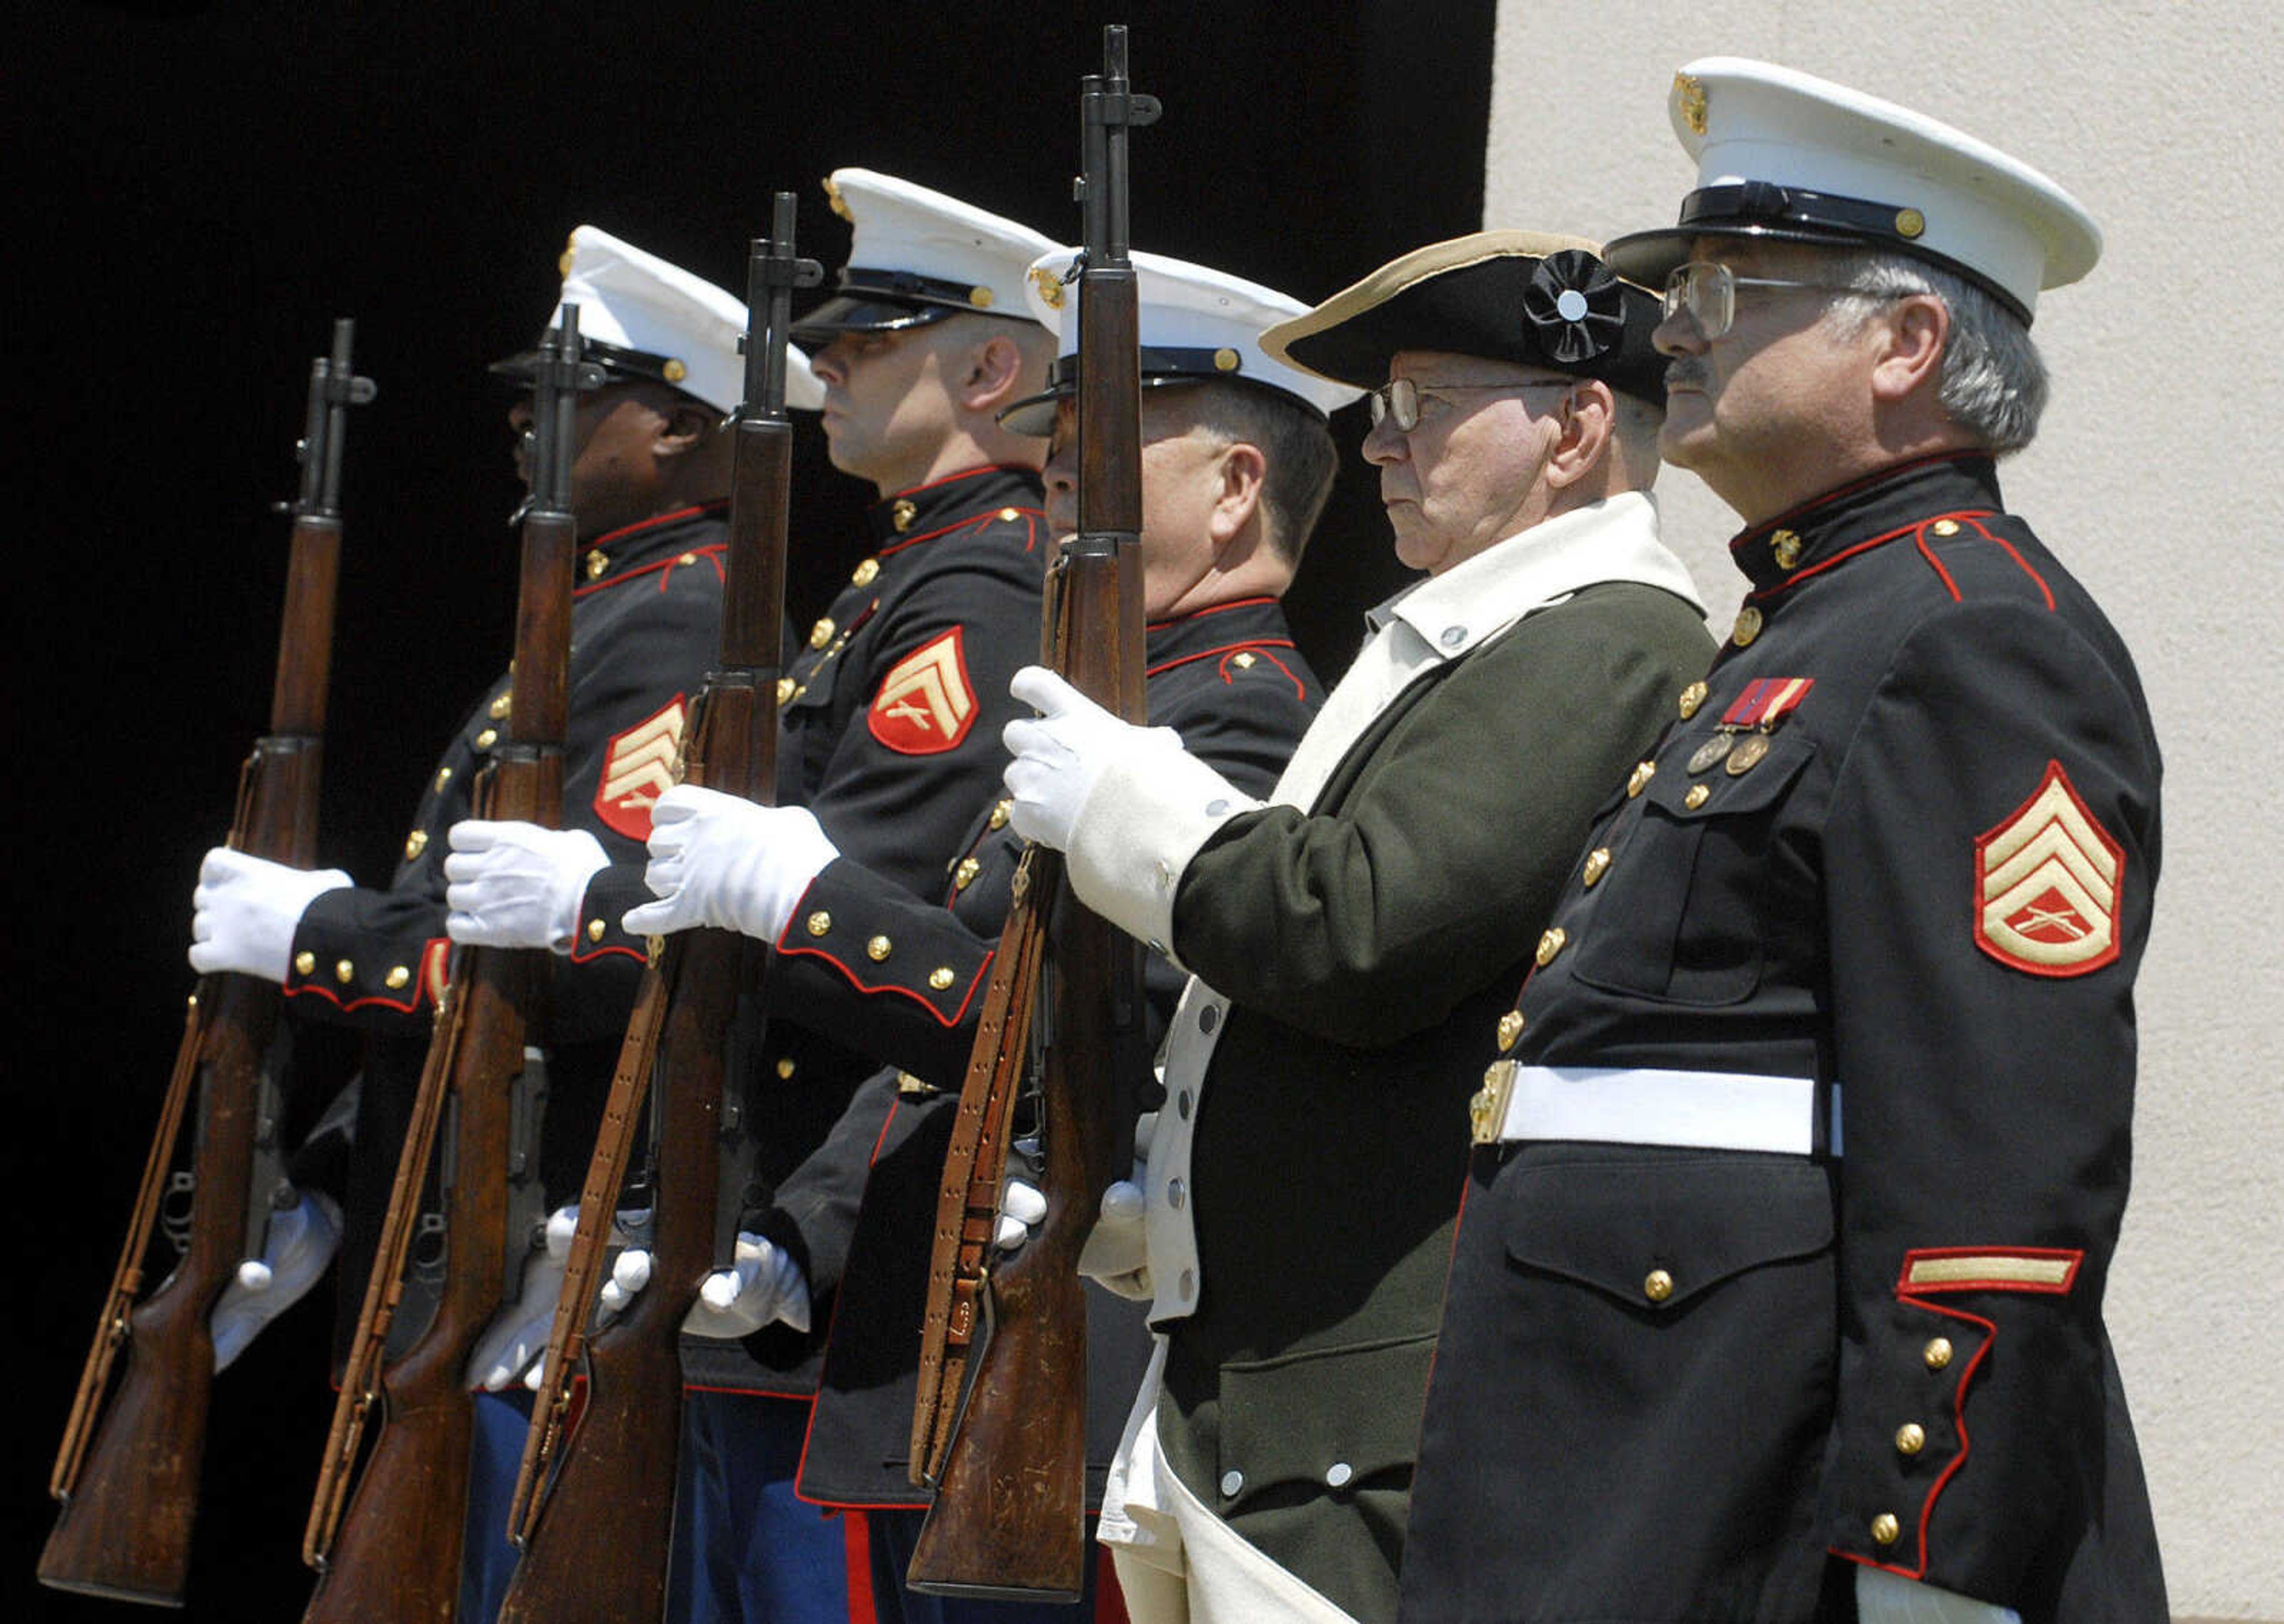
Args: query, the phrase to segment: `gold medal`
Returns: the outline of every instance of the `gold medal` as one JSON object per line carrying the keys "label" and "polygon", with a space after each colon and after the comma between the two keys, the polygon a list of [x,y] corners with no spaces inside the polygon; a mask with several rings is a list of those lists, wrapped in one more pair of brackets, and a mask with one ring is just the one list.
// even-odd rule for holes
{"label": "gold medal", "polygon": [[1740,777],[1750,770],[1764,758],[1769,750],[1769,740],[1767,735],[1757,732],[1742,737],[1727,754],[1725,770],[1731,777]]}

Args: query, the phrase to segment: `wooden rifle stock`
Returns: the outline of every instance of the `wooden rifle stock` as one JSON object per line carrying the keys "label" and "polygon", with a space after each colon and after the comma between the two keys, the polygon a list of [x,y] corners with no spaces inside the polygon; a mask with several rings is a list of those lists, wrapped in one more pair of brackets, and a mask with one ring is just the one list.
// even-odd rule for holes
{"label": "wooden rifle stock", "polygon": [[[214,1370],[208,1316],[244,1255],[253,1188],[262,1072],[281,995],[277,987],[258,978],[227,973],[200,978],[191,1005],[126,1238],[71,1410],[49,1487],[63,1507],[38,1561],[38,1579],[54,1588],[159,1604],[180,1604],[185,1590]],[[312,361],[304,434],[270,727],[245,764],[228,845],[248,854],[305,868],[314,861],[340,542],[339,476],[348,406],[372,399],[374,386],[351,366],[354,323],[336,321],[331,354]],[[165,1198],[182,1122],[198,1100],[187,1247],[170,1276],[138,1306],[143,1265]],[[111,1378],[122,1349],[126,1359],[114,1391]]]}
{"label": "wooden rifle stock", "polygon": [[[939,1198],[913,1431],[913,1474],[936,1489],[906,1578],[915,1590],[1032,1600],[1076,1599],[1088,1565],[1084,1542],[1086,1309],[1077,1261],[1130,1120],[1120,1072],[1138,1055],[1143,1024],[1139,946],[1080,905],[1068,891],[1059,855],[1029,850],[967,1074]],[[1049,584],[1048,660],[1081,691],[1129,721],[1144,721],[1138,312],[1126,235],[1125,133],[1157,116],[1156,102],[1129,90],[1124,28],[1105,28],[1105,72],[1083,82],[1084,254],[1079,294],[1078,535],[1066,544]],[[995,1259],[990,1251],[1017,1089],[1032,1076],[1044,1215],[1019,1252]]]}
{"label": "wooden rifle stock", "polygon": [[[304,1545],[304,1558],[320,1574],[305,1624],[398,1624],[413,1619],[447,1624],[457,1608],[473,1420],[465,1370],[470,1353],[506,1299],[521,1253],[510,1259],[507,1183],[514,1091],[549,977],[546,950],[467,948],[455,951],[326,1447]],[[513,683],[506,734],[477,790],[477,816],[555,825],[560,817],[575,524],[566,496],[575,390],[602,382],[600,369],[581,362],[575,306],[565,306],[560,324],[544,341],[535,390],[534,488],[524,511]],[[402,1271],[419,1222],[429,1160],[450,1120],[442,1175],[442,1298],[423,1335],[384,1370],[381,1354],[402,1291]],[[364,1469],[349,1485],[363,1434],[377,1404],[384,1418]]]}
{"label": "wooden rifle stock", "polygon": [[[724,1133],[734,1132],[739,994],[752,986],[747,941],[734,932],[704,929],[676,934],[656,955],[639,991],[588,1173],[511,1515],[510,1534],[524,1550],[502,1607],[501,1624],[618,1624],[664,1615],[682,1413],[681,1326],[708,1273],[731,1265],[718,1219]],[[684,779],[769,805],[773,801],[792,433],[784,410],[784,354],[792,288],[821,280],[821,267],[794,256],[794,197],[775,194],[770,237],[751,245],[745,405],[737,415],[721,666],[709,675],[691,721]],[[625,1311],[591,1338],[586,1330],[599,1287],[610,1231],[639,1133],[648,1127],[652,1277]],[[574,1419],[575,1386],[583,1362],[586,1390]]]}

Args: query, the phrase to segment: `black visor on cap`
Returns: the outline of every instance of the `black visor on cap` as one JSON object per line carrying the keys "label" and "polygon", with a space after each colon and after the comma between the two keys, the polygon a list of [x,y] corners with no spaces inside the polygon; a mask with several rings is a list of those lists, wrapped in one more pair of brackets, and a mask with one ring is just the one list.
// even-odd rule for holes
{"label": "black visor on cap", "polygon": [[[612,344],[582,335],[580,340],[580,360],[602,370],[612,382],[643,380],[661,383],[679,389],[687,368],[677,359]],[[489,374],[528,388],[544,357],[541,348],[536,346],[488,365]]]}

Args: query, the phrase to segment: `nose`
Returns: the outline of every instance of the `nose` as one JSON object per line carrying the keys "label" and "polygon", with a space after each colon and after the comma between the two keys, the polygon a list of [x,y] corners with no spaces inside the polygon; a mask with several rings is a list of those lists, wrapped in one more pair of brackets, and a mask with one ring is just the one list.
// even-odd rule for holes
{"label": "nose", "polygon": [[834,385],[844,381],[847,375],[842,340],[838,337],[810,354],[810,360],[812,371],[818,379],[829,385]]}
{"label": "nose", "polygon": [[1409,457],[1408,437],[1396,427],[1393,413],[1385,416],[1370,428],[1361,445],[1361,452],[1365,460],[1377,467],[1404,460]]}
{"label": "nose", "polygon": [[533,411],[529,397],[524,396],[517,399],[509,408],[508,415],[511,426],[519,434],[529,432],[533,420]]}
{"label": "nose", "polygon": [[1670,356],[1703,353],[1708,344],[1693,315],[1684,307],[1662,319],[1652,333],[1652,343],[1657,353]]}

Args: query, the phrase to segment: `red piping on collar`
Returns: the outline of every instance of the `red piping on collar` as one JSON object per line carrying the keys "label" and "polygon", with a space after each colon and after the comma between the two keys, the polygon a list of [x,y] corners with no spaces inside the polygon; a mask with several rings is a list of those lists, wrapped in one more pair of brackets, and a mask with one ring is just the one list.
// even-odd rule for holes
{"label": "red piping on collar", "polygon": [[1145,631],[1155,631],[1213,614],[1245,607],[1273,605],[1279,601],[1274,597],[1267,594],[1208,605],[1185,614],[1147,623]]}
{"label": "red piping on collar", "polygon": [[589,547],[602,546],[641,531],[712,513],[726,512],[729,504],[724,499],[692,505],[631,523],[587,542]]}
{"label": "red piping on collar", "polygon": [[885,558],[917,543],[939,537],[950,532],[996,519],[1004,512],[1020,513],[1031,521],[1032,541],[1027,544],[1027,552],[1036,543],[1036,522],[1044,518],[1044,510],[1013,504],[983,513],[970,515],[933,531],[903,537],[880,548],[876,556]]}
{"label": "red piping on collar", "polygon": [[1740,532],[1728,544],[1732,552],[1823,507],[1908,472],[1942,463],[1988,458],[1992,454],[1981,449],[1969,449],[1936,453],[1884,467],[1807,500],[1785,511]]}

